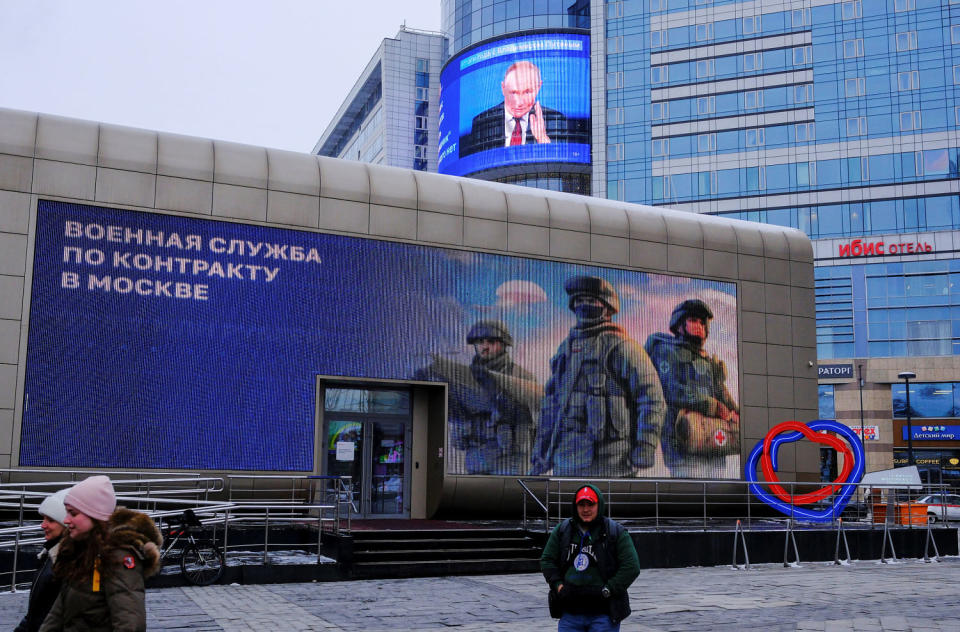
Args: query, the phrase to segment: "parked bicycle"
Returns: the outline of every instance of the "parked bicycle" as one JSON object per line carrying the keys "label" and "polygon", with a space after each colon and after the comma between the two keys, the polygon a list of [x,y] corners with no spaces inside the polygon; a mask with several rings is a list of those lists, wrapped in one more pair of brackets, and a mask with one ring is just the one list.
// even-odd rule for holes
{"label": "parked bicycle", "polygon": [[164,532],[166,539],[161,549],[160,560],[161,566],[168,554],[175,555],[179,552],[179,563],[182,575],[191,584],[199,586],[209,585],[218,581],[224,572],[225,560],[223,552],[214,542],[200,539],[194,536],[193,529],[203,526],[193,511],[187,508],[176,523]]}

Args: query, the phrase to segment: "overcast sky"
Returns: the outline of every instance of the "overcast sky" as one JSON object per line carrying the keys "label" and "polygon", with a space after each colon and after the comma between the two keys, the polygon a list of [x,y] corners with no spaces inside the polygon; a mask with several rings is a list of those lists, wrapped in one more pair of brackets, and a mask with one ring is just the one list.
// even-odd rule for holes
{"label": "overcast sky", "polygon": [[437,31],[440,27],[440,0],[113,0],[0,0],[0,106],[306,152],[311,150],[384,37],[394,37],[401,26]]}

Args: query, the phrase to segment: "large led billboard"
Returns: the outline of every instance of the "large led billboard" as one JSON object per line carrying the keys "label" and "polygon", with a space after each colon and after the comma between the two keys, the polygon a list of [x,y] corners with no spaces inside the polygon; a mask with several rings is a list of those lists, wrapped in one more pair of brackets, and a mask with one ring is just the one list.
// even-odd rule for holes
{"label": "large led billboard", "polygon": [[565,163],[589,165],[591,161],[590,50],[589,35],[575,32],[538,32],[494,40],[468,49],[452,58],[442,69],[439,123],[438,172],[452,175],[465,175],[499,167],[538,163]]}
{"label": "large led billboard", "polygon": [[42,200],[38,202],[20,452],[21,466],[95,467],[310,471],[314,462],[317,375],[448,383],[447,473],[489,475],[562,474],[613,477],[739,477],[739,429],[736,291],[732,283],[186,217],[126,211]]}

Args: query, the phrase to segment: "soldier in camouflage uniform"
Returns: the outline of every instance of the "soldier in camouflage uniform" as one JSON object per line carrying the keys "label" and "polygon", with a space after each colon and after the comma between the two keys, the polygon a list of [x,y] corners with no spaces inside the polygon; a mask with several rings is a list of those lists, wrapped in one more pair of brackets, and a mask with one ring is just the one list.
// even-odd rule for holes
{"label": "soldier in camouflage uniform", "polygon": [[513,345],[513,339],[505,325],[498,320],[480,320],[472,326],[467,335],[467,343],[474,346],[475,356],[469,366],[436,357],[430,366],[417,372],[416,378],[444,381],[449,385],[449,426],[452,448],[464,452],[464,471],[469,474],[522,474],[529,457],[533,428],[531,401],[539,402],[542,390],[531,374],[512,361],[507,348]]}
{"label": "soldier in camouflage uniform", "polygon": [[619,298],[611,283],[598,277],[578,276],[567,280],[563,287],[569,296],[569,306],[578,320],[551,361],[552,375],[546,386],[532,458],[531,474],[538,475],[552,471],[555,476],[590,476],[617,477],[634,476],[639,469],[652,467],[666,408],[657,374],[646,353],[619,325],[610,321],[620,308]]}
{"label": "soldier in camouflage uniform", "polygon": [[654,333],[647,339],[645,348],[659,374],[668,408],[662,440],[664,460],[674,477],[716,477],[724,475],[726,455],[739,453],[739,408],[726,386],[726,366],[718,357],[709,355],[703,347],[708,335],[713,313],[702,300],[692,299],[681,302],[672,312],[669,327],[671,333]]}

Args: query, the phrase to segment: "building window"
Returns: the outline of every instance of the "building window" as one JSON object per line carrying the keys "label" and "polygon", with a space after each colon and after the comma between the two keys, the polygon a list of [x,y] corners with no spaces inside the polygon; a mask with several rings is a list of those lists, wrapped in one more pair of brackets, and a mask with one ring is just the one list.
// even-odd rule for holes
{"label": "building window", "polygon": [[655,66],[651,67],[651,79],[654,84],[664,83],[668,81],[668,66]]}
{"label": "building window", "polygon": [[762,53],[752,53],[744,55],[744,71],[754,71],[762,69]]}
{"label": "building window", "polygon": [[704,24],[699,24],[695,25],[695,35],[696,41],[705,41],[713,39],[714,35],[714,27],[713,23],[708,23]]}
{"label": "building window", "polygon": [[708,96],[706,97],[699,97],[697,100],[697,109],[698,115],[711,114],[715,113],[716,109],[716,96]]}
{"label": "building window", "polygon": [[843,54],[844,58],[849,58],[860,57],[864,55],[863,40],[859,38],[858,39],[846,40],[843,43]]}
{"label": "building window", "polygon": [[904,132],[909,131],[915,131],[921,129],[921,112],[918,110],[914,111],[900,112],[900,131]]}
{"label": "building window", "polygon": [[415,99],[421,101],[429,101],[429,87],[423,87],[417,86],[416,89]]}
{"label": "building window", "polygon": [[607,17],[610,19],[615,19],[623,17],[623,3],[619,1],[614,2],[609,2],[607,5]]}
{"label": "building window", "polygon": [[794,86],[794,103],[799,103],[812,102],[814,98],[813,84],[807,84],[803,85],[798,85]]}
{"label": "building window", "polygon": [[842,20],[859,19],[862,14],[862,9],[860,0],[855,0],[841,3],[841,16]]}
{"label": "building window", "polygon": [[762,30],[761,21],[761,16],[759,15],[749,17],[743,17],[743,34],[753,34],[758,33]]}
{"label": "building window", "polygon": [[764,145],[764,129],[762,128],[746,129],[746,147],[753,147]]}
{"label": "building window", "polygon": [[670,181],[669,176],[656,176],[652,178],[653,194],[654,200],[660,200],[669,199],[670,195]]}
{"label": "building window", "polygon": [[953,83],[956,84],[960,84],[960,65],[957,65],[953,66]]}
{"label": "building window", "polygon": [[415,128],[419,130],[428,130],[428,117],[424,116],[415,116]]}
{"label": "building window", "polygon": [[812,46],[793,47],[793,61],[794,65],[806,65],[812,63]]}
{"label": "building window", "polygon": [[615,143],[607,146],[607,161],[618,161],[623,160],[623,155],[624,155],[622,143]]}
{"label": "building window", "polygon": [[661,120],[669,118],[669,102],[656,102],[651,104],[651,118],[654,120]]}
{"label": "building window", "polygon": [[700,172],[697,174],[698,188],[698,195],[715,194],[718,192],[718,175],[716,171],[708,171],[706,172]]}
{"label": "building window", "polygon": [[951,43],[954,44],[960,43],[960,25],[951,26]]}
{"label": "building window", "polygon": [[650,0],[650,8],[651,12],[656,12],[663,11],[667,9],[667,0]]}
{"label": "building window", "polygon": [[429,73],[429,60],[425,58],[417,58],[416,63],[416,72]]}
{"label": "building window", "polygon": [[427,158],[427,151],[428,149],[426,145],[414,145],[414,158],[425,159]]}
{"label": "building window", "polygon": [[919,88],[919,75],[918,71],[897,72],[897,83],[899,91],[910,91]]}
{"label": "building window", "polygon": [[623,87],[623,72],[607,72],[607,89],[619,89]]}
{"label": "building window", "polygon": [[618,125],[623,124],[624,120],[624,115],[622,107],[617,107],[613,108],[608,108],[607,113],[607,124],[614,125]]}
{"label": "building window", "polygon": [[832,420],[835,419],[834,385],[818,385],[818,419]]}
{"label": "building window", "polygon": [[844,79],[844,93],[846,98],[861,96],[865,94],[865,80],[861,76],[856,78]]}
{"label": "building window", "polygon": [[792,21],[792,26],[795,27],[809,26],[811,23],[811,11],[808,7],[804,9],[795,9],[791,11]]}
{"label": "building window", "polygon": [[910,11],[915,9],[915,0],[894,0],[895,12],[899,12]]}
{"label": "building window", "polygon": [[698,152],[711,152],[716,150],[716,140],[717,138],[716,133],[709,133],[705,134],[699,134],[697,137],[697,144]]}
{"label": "building window", "polygon": [[956,125],[960,126],[960,106],[957,106],[954,108],[955,112],[955,123]]}
{"label": "building window", "polygon": [[698,78],[704,78],[713,76],[715,73],[715,65],[713,59],[706,60],[701,60],[696,62],[696,73]]}
{"label": "building window", "polygon": [[916,31],[910,31],[904,32],[897,33],[895,37],[896,41],[896,51],[907,51],[916,49],[918,46],[918,39]]}
{"label": "building window", "polygon": [[795,124],[795,134],[797,142],[809,142],[815,140],[815,125],[812,121],[807,123]]}
{"label": "building window", "polygon": [[654,139],[652,142],[652,153],[654,157],[668,156],[669,152],[669,139]]}
{"label": "building window", "polygon": [[619,36],[608,38],[606,42],[607,44],[607,54],[615,54],[623,52],[622,46],[623,38]]}
{"label": "building window", "polygon": [[862,116],[858,117],[846,118],[846,135],[849,137],[853,137],[866,135],[867,129],[866,117]]}
{"label": "building window", "polygon": [[[651,47],[656,48],[663,47],[668,45],[668,31],[664,29],[665,30],[659,30],[651,31],[650,35],[651,37]],[[622,52],[618,50],[617,52]]]}
{"label": "building window", "polygon": [[749,91],[744,93],[744,105],[745,109],[752,109],[761,108],[763,105],[763,90],[757,90],[755,91]]}

